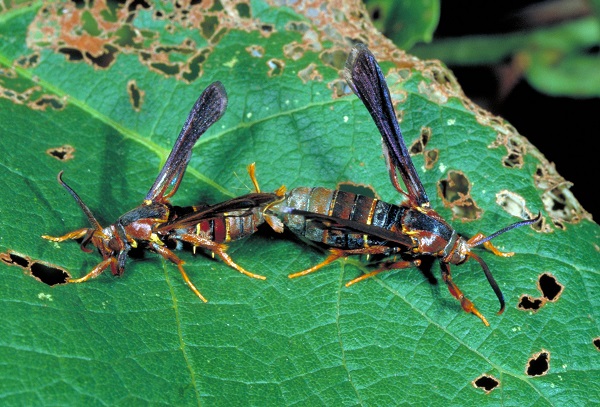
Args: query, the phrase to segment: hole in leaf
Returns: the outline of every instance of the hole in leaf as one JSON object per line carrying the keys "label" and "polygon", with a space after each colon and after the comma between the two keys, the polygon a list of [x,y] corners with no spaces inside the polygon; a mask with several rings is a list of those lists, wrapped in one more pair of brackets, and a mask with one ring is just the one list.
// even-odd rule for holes
{"label": "hole in leaf", "polygon": [[485,391],[485,393],[489,393],[499,386],[499,381],[493,377],[485,374],[483,374],[472,382],[475,388],[479,388]]}
{"label": "hole in leaf", "polygon": [[348,55],[347,51],[343,50],[328,50],[320,53],[320,58],[323,64],[333,67],[335,69],[340,70],[344,69]]}
{"label": "hole in leaf", "polygon": [[439,150],[437,149],[433,149],[431,150],[427,150],[425,153],[425,168],[428,169],[432,169],[435,164],[438,160],[439,156]]}
{"label": "hole in leaf", "polygon": [[307,67],[303,69],[298,72],[298,77],[304,82],[302,83],[306,83],[309,81],[322,81],[323,77],[322,76],[317,69],[317,65],[313,63],[312,63],[307,66]]}
{"label": "hole in leaf", "polygon": [[265,24],[261,26],[261,30],[266,33],[271,33],[273,31],[273,27],[274,26]]}
{"label": "hole in leaf", "polygon": [[57,284],[66,284],[70,276],[64,269],[58,267],[45,264],[39,262],[35,262],[31,264],[30,271],[33,277],[46,284],[50,286],[53,286]]}
{"label": "hole in leaf", "polygon": [[527,311],[531,311],[535,312],[540,309],[543,304],[544,304],[544,300],[543,299],[535,298],[530,297],[532,296],[526,295],[522,295],[519,301],[518,305],[518,309]]}
{"label": "hole in leaf", "polygon": [[597,350],[600,351],[600,337],[593,339],[593,343]]}
{"label": "hole in leaf", "polygon": [[39,62],[40,58],[39,52],[35,52],[35,53],[18,58],[15,63],[20,66],[24,68],[31,68],[37,66]]}
{"label": "hole in leaf", "polygon": [[462,172],[456,171],[449,171],[447,179],[440,180],[438,183],[438,191],[445,205],[451,208],[453,213],[454,217],[458,217],[464,220],[473,220],[478,218],[481,214],[482,210],[478,208],[474,201],[470,196],[470,184],[468,179]]}
{"label": "hole in leaf", "polygon": [[79,50],[72,48],[62,47],[64,48],[59,48],[58,52],[65,54],[67,58],[68,61],[79,61],[83,60],[83,54]]}
{"label": "hole in leaf", "polygon": [[211,38],[216,32],[219,25],[219,21],[216,16],[212,16],[206,15],[200,26],[201,31],[204,38]]}
{"label": "hole in leaf", "polygon": [[421,127],[420,137],[415,140],[409,150],[410,155],[416,155],[424,152],[427,145],[431,137],[431,129],[427,127]]}
{"label": "hole in leaf", "polygon": [[527,208],[525,199],[518,194],[508,190],[502,190],[496,194],[496,203],[504,209],[508,213],[513,216],[523,219],[530,219],[533,217],[531,213]]}
{"label": "hole in leaf", "polygon": [[267,60],[267,65],[269,68],[268,75],[269,77],[280,76],[283,72],[285,66],[285,62],[284,61],[273,58],[268,61]]}
{"label": "hole in leaf", "polygon": [[332,90],[333,98],[338,98],[349,94],[353,92],[351,90],[350,88],[345,80],[337,79],[336,79],[331,82],[328,83],[328,87]]}
{"label": "hole in leaf", "polygon": [[241,18],[249,18],[251,17],[251,13],[249,5],[244,3],[239,3],[235,6],[238,13]]}
{"label": "hole in leaf", "polygon": [[74,154],[75,150],[72,146],[68,145],[64,145],[59,147],[47,149],[46,153],[60,161],[67,161],[74,158]]}
{"label": "hole in leaf", "polygon": [[58,98],[54,95],[44,95],[36,100],[29,103],[28,106],[36,110],[40,110],[44,111],[49,107],[55,110],[62,110],[65,106],[64,101]]}
{"label": "hole in leaf", "polygon": [[497,148],[501,146],[505,147],[507,151],[507,155],[503,157],[502,162],[503,165],[508,168],[522,168],[524,161],[524,156],[526,153],[526,146],[518,139],[506,134],[498,134],[496,140],[492,144],[487,147],[492,148]]}
{"label": "hole in leaf", "polygon": [[564,288],[550,273],[543,273],[538,280],[538,287],[543,296],[549,301],[553,302],[557,300],[561,294]]}
{"label": "hole in leaf", "polygon": [[66,284],[71,275],[68,272],[62,268],[48,263],[36,260],[32,260],[30,257],[10,251],[6,252],[0,254],[0,260],[5,264],[11,266],[16,266],[29,272],[29,274],[37,280],[51,286],[58,284]]}
{"label": "hole in leaf", "polygon": [[168,76],[174,76],[180,73],[180,67],[176,64],[156,63],[151,63],[150,66],[156,70],[163,73]]}
{"label": "hole in leaf", "polygon": [[110,45],[106,44],[103,51],[100,55],[96,56],[88,52],[85,53],[85,57],[90,60],[92,64],[100,68],[107,68],[111,66],[115,62],[118,49]]}
{"label": "hole in leaf", "polygon": [[23,257],[13,252],[7,252],[5,253],[0,253],[0,260],[4,262],[5,264],[10,265],[18,266],[25,269],[29,269],[30,261],[27,257]]}
{"label": "hole in leaf", "polygon": [[530,376],[541,376],[547,374],[549,369],[549,365],[550,355],[548,351],[542,350],[531,357],[528,362],[526,370],[526,374]]}
{"label": "hole in leaf", "polygon": [[145,93],[144,91],[139,89],[135,80],[130,80],[127,85],[127,91],[129,95],[130,102],[134,110],[138,113],[141,109],[141,107]]}
{"label": "hole in leaf", "polygon": [[253,57],[258,58],[264,57],[265,51],[263,47],[258,45],[253,45],[246,47],[246,51]]}

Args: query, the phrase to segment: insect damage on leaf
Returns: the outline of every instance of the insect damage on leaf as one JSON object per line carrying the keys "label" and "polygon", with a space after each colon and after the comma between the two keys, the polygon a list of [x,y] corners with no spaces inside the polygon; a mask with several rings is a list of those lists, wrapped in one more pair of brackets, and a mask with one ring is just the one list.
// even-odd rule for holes
{"label": "insect damage on leaf", "polygon": [[547,350],[543,350],[533,355],[530,359],[529,359],[525,370],[526,374],[533,377],[536,376],[542,376],[547,374],[549,370],[550,366],[550,354]]}
{"label": "insect damage on leaf", "polygon": [[25,69],[28,69],[36,67],[39,64],[40,60],[40,56],[39,52],[34,52],[34,53],[20,57],[15,62],[15,64]]}
{"label": "insect damage on leaf", "polygon": [[489,393],[498,387],[500,383],[497,379],[490,375],[483,374],[476,379],[471,382],[475,388],[479,388],[483,390],[487,394]]}
{"label": "insect damage on leaf", "polygon": [[593,343],[597,350],[600,351],[600,337],[598,337],[593,340]]}
{"label": "insect damage on leaf", "polygon": [[422,127],[420,132],[420,136],[415,140],[409,149],[410,154],[413,155],[424,154],[425,162],[425,169],[429,170],[429,169],[433,168],[439,157],[439,149],[426,149],[427,144],[431,138],[432,134],[432,131],[430,127]]}
{"label": "insect damage on leaf", "polygon": [[519,300],[517,308],[524,311],[529,311],[536,312],[540,309],[544,302],[544,300],[539,298],[535,298],[528,295],[522,295]]}
{"label": "insect damage on leaf", "polygon": [[[35,53],[50,49],[65,56],[70,62],[83,62],[97,69],[108,69],[116,62],[120,54],[136,55],[140,63],[154,72],[190,83],[202,75],[203,65],[226,34],[233,30],[259,33],[263,37],[268,37],[276,28],[253,17],[248,3],[240,2],[230,9],[225,9],[220,2],[176,2],[172,4],[151,4],[146,2],[68,2],[64,3],[49,3],[42,7],[29,27],[28,41]],[[186,29],[195,34],[173,43],[174,34]],[[149,25],[143,23],[150,19],[154,21]]]}
{"label": "insect damage on leaf", "polygon": [[8,99],[15,104],[20,105],[25,105],[33,110],[45,111],[49,108],[55,110],[62,110],[66,105],[66,98],[60,98],[55,95],[44,93],[42,87],[38,85],[28,87],[23,84],[30,82],[23,82],[17,73],[14,67],[9,68],[0,68],[0,98]]}
{"label": "insect damage on leaf", "polygon": [[322,81],[323,79],[322,75],[321,75],[317,69],[317,65],[313,63],[312,62],[309,66],[304,69],[303,69],[298,72],[298,77],[304,82],[302,83],[306,83],[310,81]]}
{"label": "insect damage on leaf", "polygon": [[544,157],[541,164],[537,166],[534,176],[534,182],[536,187],[543,191],[541,197],[543,203],[546,211],[550,216],[555,227],[563,230],[567,229],[565,223],[577,224],[583,219],[592,220],[592,216],[584,210],[569,189],[571,184],[558,174],[553,163],[549,163]]}
{"label": "insect damage on leaf", "polygon": [[255,58],[261,58],[264,56],[265,52],[264,48],[262,46],[256,45],[252,45],[245,48],[245,49],[250,55],[251,56]]}
{"label": "insect damage on leaf", "polygon": [[60,161],[67,161],[73,159],[74,157],[75,148],[69,145],[65,145],[56,147],[46,150],[46,153],[52,157],[53,157]]}
{"label": "insect damage on leaf", "polygon": [[509,134],[499,132],[495,141],[487,147],[493,149],[503,146],[507,149],[507,155],[502,158],[502,163],[505,167],[512,168],[522,168],[524,161],[524,156],[527,151],[526,145],[520,138],[514,137],[510,137]]}
{"label": "insect damage on leaf", "polygon": [[431,128],[427,127],[422,127],[420,132],[420,136],[416,139],[410,147],[409,151],[411,155],[415,155],[423,153],[425,150],[425,148],[431,137]]}
{"label": "insect damage on leaf", "polygon": [[66,284],[68,280],[71,276],[66,270],[58,266],[42,261],[31,259],[30,257],[11,251],[0,253],[0,261],[9,266],[16,266],[28,272],[28,274],[37,280],[50,286],[53,286],[59,284]]}
{"label": "insect damage on leaf", "polygon": [[538,277],[538,288],[542,294],[544,298],[548,301],[553,302],[557,301],[562,293],[564,286],[560,284],[552,274],[548,273],[544,273]]}
{"label": "insect damage on leaf", "polygon": [[470,183],[467,177],[461,171],[449,171],[447,179],[443,179],[438,182],[438,192],[442,199],[446,207],[450,207],[452,211],[454,219],[459,218],[465,221],[478,219],[481,215],[482,210],[478,207],[473,199],[470,195]]}
{"label": "insect damage on leaf", "polygon": [[274,58],[270,58],[266,63],[269,69],[268,73],[266,74],[270,77],[273,77],[282,75],[285,67],[285,62],[282,60]]}
{"label": "insect damage on leaf", "polygon": [[332,98],[335,99],[351,94],[352,92],[346,81],[342,79],[335,79],[327,84],[328,88],[332,91]]}
{"label": "insect damage on leaf", "polygon": [[[496,203],[501,207],[509,214],[516,217],[524,219],[530,219],[535,217],[535,214],[527,208],[526,200],[523,197],[516,193],[508,190],[501,190],[496,195]],[[542,221],[536,223],[531,226],[536,230],[539,231],[549,232],[550,230],[544,228],[544,221],[542,217]]]}
{"label": "insect damage on leaf", "polygon": [[130,80],[127,84],[127,91],[129,95],[129,99],[131,104],[133,108],[136,112],[140,112],[144,100],[145,92],[138,87],[136,80]]}
{"label": "insect damage on leaf", "polygon": [[531,311],[536,312],[548,302],[556,302],[562,293],[564,288],[551,273],[547,272],[540,275],[537,282],[537,287],[542,296],[538,298],[523,294],[520,298],[517,308],[524,311]]}

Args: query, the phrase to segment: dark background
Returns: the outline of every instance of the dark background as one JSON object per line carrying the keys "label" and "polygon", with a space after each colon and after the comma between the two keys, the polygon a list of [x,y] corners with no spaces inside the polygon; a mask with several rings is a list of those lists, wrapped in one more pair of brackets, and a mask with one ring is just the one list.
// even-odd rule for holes
{"label": "dark background", "polygon": [[[558,173],[574,184],[571,190],[582,206],[598,220],[600,213],[595,197],[600,184],[597,177],[600,173],[597,169],[599,163],[597,141],[599,133],[600,99],[581,99],[566,97],[554,97],[539,93],[528,84],[526,80],[520,79],[507,95],[501,97],[499,74],[499,66],[485,66],[469,67],[449,66],[468,96],[479,105],[509,121],[513,126],[545,155],[548,160],[555,163]],[[479,34],[505,33],[531,29],[536,26],[548,26],[572,18],[577,18],[589,10],[574,7],[580,2],[572,1],[573,7],[543,14],[541,9],[535,9],[532,14],[536,21],[523,17],[522,11],[533,5],[546,5],[550,2],[529,1],[481,2],[462,0],[442,1],[440,22],[434,38],[455,37]],[[586,51],[598,54],[598,46]],[[502,63],[509,64],[509,60]]]}

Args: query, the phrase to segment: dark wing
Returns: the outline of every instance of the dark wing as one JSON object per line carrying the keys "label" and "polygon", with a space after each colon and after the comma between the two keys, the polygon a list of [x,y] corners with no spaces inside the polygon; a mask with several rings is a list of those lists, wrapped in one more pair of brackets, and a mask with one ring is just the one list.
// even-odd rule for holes
{"label": "dark wing", "polygon": [[[193,147],[201,135],[213,124],[223,116],[227,106],[227,94],[222,84],[217,81],[208,86],[200,96],[194,105],[162,169],[145,199],[152,201],[163,201],[174,195],[177,190],[190,159]],[[168,193],[169,187],[173,187]]]}
{"label": "dark wing", "polygon": [[322,214],[290,208],[284,208],[283,212],[293,215],[299,215],[304,217],[308,220],[319,222],[325,226],[325,228],[339,230],[348,233],[356,233],[365,234],[379,239],[398,244],[403,246],[412,247],[413,245],[412,239],[407,235],[400,232],[396,232],[380,227],[369,225],[365,223],[351,220],[334,217],[328,215]]}
{"label": "dark wing", "polygon": [[[364,44],[357,44],[351,51],[347,61],[344,74],[347,82],[368,110],[376,124],[384,140],[384,149],[395,168],[399,171],[406,187],[409,198],[419,206],[427,205],[429,200],[412,161],[403,139],[385,79],[374,56]],[[391,169],[391,174],[396,172]],[[392,183],[396,184],[393,178]]]}
{"label": "dark wing", "polygon": [[[192,227],[200,222],[227,216],[226,213],[237,211],[250,211],[255,208],[261,207],[276,200],[281,199],[279,196],[273,193],[252,193],[240,197],[234,198],[218,204],[205,206],[163,224],[157,228],[159,233],[164,233],[174,229],[187,229]],[[241,216],[239,213],[237,216]]]}

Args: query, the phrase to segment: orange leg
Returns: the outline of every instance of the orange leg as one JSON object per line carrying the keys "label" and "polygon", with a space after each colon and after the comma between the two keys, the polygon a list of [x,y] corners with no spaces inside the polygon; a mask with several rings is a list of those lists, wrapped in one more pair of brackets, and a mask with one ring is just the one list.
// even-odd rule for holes
{"label": "orange leg", "polygon": [[[514,255],[514,252],[503,252],[498,249],[489,241],[484,243],[483,242],[483,246],[497,256],[504,257],[510,257]],[[481,240],[486,237],[483,233],[478,233],[469,239],[467,243],[471,246],[475,245]]]}
{"label": "orange leg", "polygon": [[330,249],[330,255],[322,262],[312,267],[302,271],[290,274],[287,276],[291,279],[307,275],[312,273],[333,262],[338,259],[347,255],[346,251],[338,249]]}
{"label": "orange leg", "polygon": [[267,279],[264,276],[252,273],[248,271],[236,264],[226,252],[227,245],[220,244],[207,239],[199,235],[186,233],[178,236],[178,239],[196,246],[198,246],[211,251],[216,254],[228,265],[243,274],[247,275],[249,277],[263,280]]}
{"label": "orange leg", "polygon": [[155,251],[165,258],[176,264],[185,282],[192,291],[204,302],[208,302],[206,298],[202,295],[189,278],[183,267],[184,261],[175,255],[172,251],[165,247],[157,244],[153,242],[152,246]]}
{"label": "orange leg", "polygon": [[376,275],[380,273],[389,271],[393,270],[402,269],[414,266],[418,266],[422,263],[419,259],[414,261],[399,261],[384,265],[378,269],[363,275],[359,277],[352,280],[345,284],[346,287],[349,287],[354,284],[367,279]]}
{"label": "orange leg", "polygon": [[307,275],[316,271],[342,257],[346,257],[350,255],[360,255],[379,254],[383,254],[389,250],[389,248],[384,246],[373,246],[371,247],[357,249],[345,250],[334,248],[329,250],[330,254],[324,261],[308,269],[295,273],[288,275],[289,278],[295,278]]}
{"label": "orange leg", "polygon": [[483,323],[487,326],[489,326],[487,319],[481,314],[470,300],[463,295],[462,291],[458,287],[453,281],[450,272],[449,268],[442,267],[442,276],[444,281],[447,285],[450,292],[452,296],[459,300],[464,311],[468,313],[472,313],[481,319]]}
{"label": "orange leg", "polygon": [[117,261],[115,257],[110,257],[105,259],[94,268],[91,272],[84,276],[80,278],[76,279],[71,278],[66,282],[71,283],[81,283],[86,281],[92,278],[96,278],[99,275],[109,266],[110,266],[113,261]]}
{"label": "orange leg", "polygon": [[247,166],[247,170],[253,184],[256,193],[260,193],[260,189],[255,173],[256,168],[255,167],[255,163],[252,163]]}
{"label": "orange leg", "polygon": [[87,228],[82,228],[84,229],[79,229],[66,234],[62,236],[56,237],[46,235],[42,235],[41,237],[48,240],[56,242],[60,242],[71,239],[77,239],[81,238],[85,236],[89,229]]}

